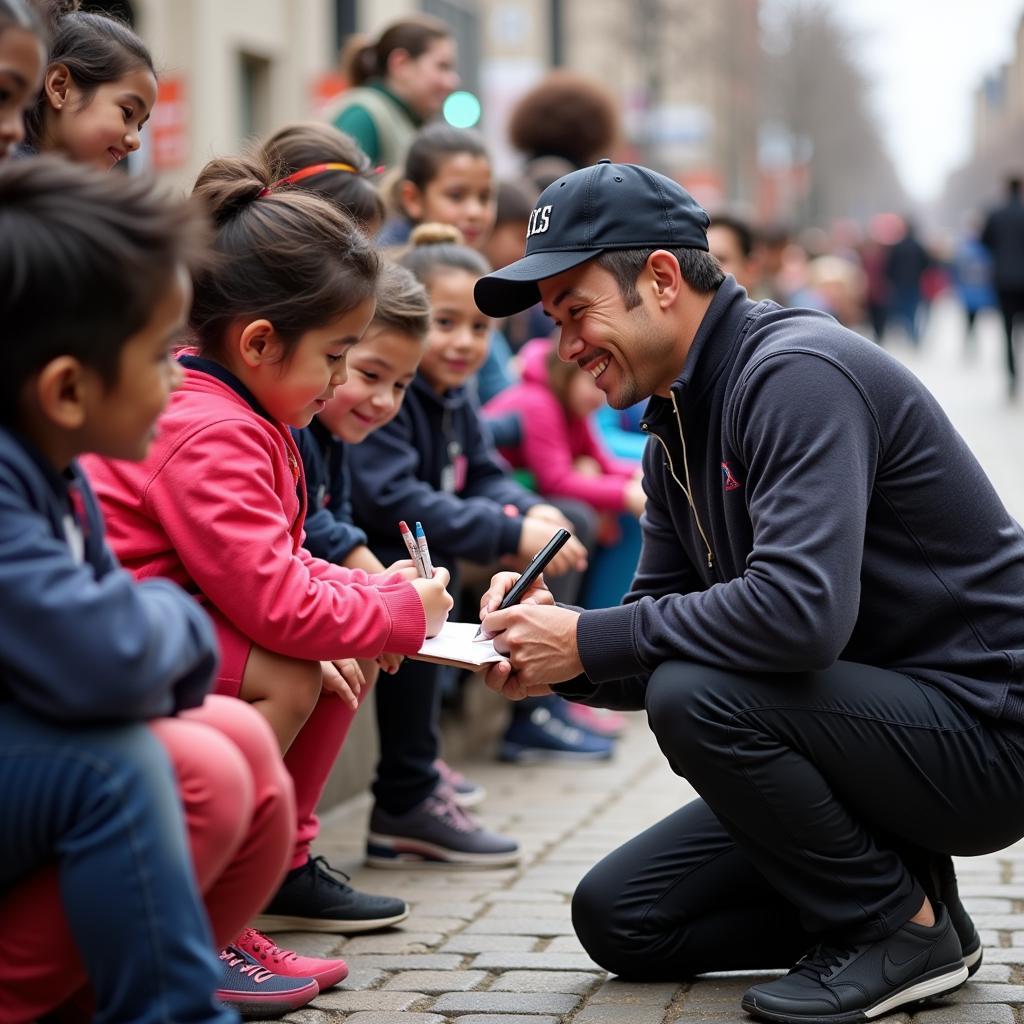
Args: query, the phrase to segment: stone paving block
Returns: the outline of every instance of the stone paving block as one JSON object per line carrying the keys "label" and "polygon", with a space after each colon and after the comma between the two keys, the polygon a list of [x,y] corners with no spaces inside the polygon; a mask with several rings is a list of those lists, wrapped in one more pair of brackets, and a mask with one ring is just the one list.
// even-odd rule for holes
{"label": "stone paving block", "polygon": [[[461,920],[470,920],[477,916],[485,908],[486,900],[476,901],[439,901],[434,893],[422,899],[410,899],[411,916],[410,920],[415,924],[421,918],[457,918]],[[433,930],[421,927],[416,930]]]}
{"label": "stone paving block", "polygon": [[606,973],[585,954],[538,952],[503,952],[482,953],[476,956],[471,965],[474,968],[492,971],[519,970],[581,971],[593,971],[602,974]]}
{"label": "stone paving block", "polygon": [[[589,1001],[573,1019],[573,1024],[662,1024],[666,1009],[652,1004],[640,1005],[594,1004]],[[750,1017],[744,1024],[751,1024]]]}
{"label": "stone paving block", "polygon": [[978,935],[984,947],[999,947],[1001,944],[999,932],[994,929],[978,929]]}
{"label": "stone paving block", "polygon": [[675,983],[645,983],[627,982],[615,978],[607,980],[591,997],[587,1005],[611,1004],[629,1006],[649,1005],[667,1008],[681,986]]}
{"label": "stone paving block", "polygon": [[574,935],[572,923],[568,918],[552,918],[536,916],[535,917],[505,918],[482,918],[474,921],[466,927],[462,934],[481,935],[495,934],[510,935],[526,935],[548,937]]}
{"label": "stone paving block", "polygon": [[[525,935],[513,936],[481,935],[461,933],[449,939],[440,949],[439,953],[473,954],[487,952],[501,952],[532,951],[536,949],[539,942],[538,937]],[[577,952],[582,947],[572,951]]]}
{"label": "stone paving block", "polygon": [[454,970],[460,967],[464,956],[459,954],[401,954],[397,955],[365,954],[348,961],[350,967],[372,967],[384,970]]}
{"label": "stone paving block", "polygon": [[[407,923],[418,932],[431,933],[439,933],[443,935],[447,935],[464,927],[467,919],[456,917],[429,917],[412,910]],[[482,911],[482,905],[477,912]],[[470,915],[470,919],[476,915]]]}
{"label": "stone paving block", "polygon": [[1014,912],[1014,907],[1011,898],[996,898],[992,895],[987,897],[962,896],[962,901],[965,907],[972,916],[976,917],[980,915],[997,914],[1009,914]]}
{"label": "stone paving block", "polygon": [[1015,1019],[1013,1011],[1010,1006],[995,1004],[975,1004],[971,1005],[946,1006],[926,1009],[913,1014],[913,1024],[1014,1024]]}
{"label": "stone paving block", "polygon": [[346,1024],[445,1024],[445,1018],[434,1013],[397,1013],[366,1011],[361,1011],[347,1018]]}
{"label": "stone paving block", "polygon": [[1010,983],[1011,979],[1011,966],[1002,964],[992,964],[984,963],[981,967],[975,974],[972,979],[972,983],[985,982]]}
{"label": "stone paving block", "polygon": [[586,953],[582,945],[574,934],[572,935],[561,935],[554,938],[545,948],[548,951],[561,953],[565,952],[574,953]]}
{"label": "stone paving block", "polygon": [[533,970],[511,970],[500,976],[490,987],[490,991],[501,991],[527,993],[543,993],[548,992],[585,994],[601,984],[602,979],[595,974],[582,972]]}
{"label": "stone paving block", "polygon": [[563,1015],[572,1012],[580,1002],[580,996],[568,994],[546,993],[465,992],[461,993],[450,993],[440,997],[430,1008],[434,1012],[452,1014],[473,1012],[490,1013],[527,1013]]}
{"label": "stone paving block", "polygon": [[341,956],[354,955],[365,953],[388,953],[395,954],[404,952],[417,953],[427,952],[429,948],[443,941],[444,936],[438,933],[427,933],[395,931],[366,935],[358,935],[347,940],[342,949]]}
{"label": "stone paving block", "polygon": [[969,897],[1000,897],[1012,900],[1024,900],[1024,885],[998,882],[994,883],[970,883],[958,882],[958,888],[961,898],[966,904]]}
{"label": "stone paving block", "polygon": [[414,991],[432,994],[441,994],[447,992],[467,991],[476,988],[487,976],[484,971],[464,970],[434,971],[412,970],[404,970],[393,976],[384,986],[382,990]]}
{"label": "stone paving block", "polygon": [[1024,965],[1024,947],[1010,947],[1006,948],[986,948],[984,952],[984,962],[988,964],[1007,964],[1015,966],[1019,966]]}
{"label": "stone paving block", "polygon": [[570,921],[571,907],[568,901],[551,904],[542,904],[527,902],[512,902],[492,904],[486,910],[477,920],[538,919],[557,921]]}
{"label": "stone paving block", "polygon": [[370,991],[348,991],[332,989],[322,993],[312,1002],[313,1006],[319,1009],[339,1010],[349,1012],[364,1011],[403,1011],[422,1003],[430,997],[422,993],[374,990]]}
{"label": "stone paving block", "polygon": [[386,976],[386,972],[382,969],[361,965],[355,965],[347,960],[349,968],[348,976],[337,987],[347,990],[362,990],[372,988]]}
{"label": "stone paving block", "polygon": [[1024,985],[1016,985],[989,983],[978,983],[972,982],[949,996],[949,1000],[958,1003],[1009,1003],[1020,1004],[1024,1003]]}
{"label": "stone paving block", "polygon": [[1009,914],[971,914],[977,928],[982,929],[1011,930],[1024,929],[1024,913],[1013,913]]}
{"label": "stone paving block", "polygon": [[292,1024],[346,1024],[346,1017],[339,1013],[321,1010],[311,1009],[307,1007],[288,1014],[281,1019]]}
{"label": "stone paving block", "polygon": [[563,894],[552,891],[538,890],[517,890],[513,887],[508,889],[495,891],[483,897],[483,901],[489,903],[519,902],[532,904],[543,903],[548,903],[555,905],[563,903],[568,905],[568,900]]}
{"label": "stone paving block", "polygon": [[552,1016],[546,1016],[518,1014],[471,1014],[457,1017],[458,1024],[561,1024],[560,1018]]}

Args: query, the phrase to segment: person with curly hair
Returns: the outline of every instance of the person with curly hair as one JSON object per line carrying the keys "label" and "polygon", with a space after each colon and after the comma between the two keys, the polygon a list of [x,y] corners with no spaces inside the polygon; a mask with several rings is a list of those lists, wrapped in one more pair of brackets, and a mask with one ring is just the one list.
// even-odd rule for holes
{"label": "person with curly hair", "polygon": [[522,97],[512,111],[508,131],[511,144],[526,155],[528,163],[541,158],[559,157],[570,162],[573,169],[585,166],[610,153],[617,141],[620,133],[620,114],[617,102],[610,92],[596,80],[569,70],[559,69],[550,72]]}

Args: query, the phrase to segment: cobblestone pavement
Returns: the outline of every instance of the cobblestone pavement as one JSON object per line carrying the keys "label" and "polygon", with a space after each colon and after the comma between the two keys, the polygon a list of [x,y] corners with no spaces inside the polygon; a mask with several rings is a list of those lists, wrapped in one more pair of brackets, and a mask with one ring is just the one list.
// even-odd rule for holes
{"label": "cobblestone pavement", "polygon": [[[666,1024],[677,1021],[722,1024],[751,1021],[739,1008],[739,997],[755,976],[708,976],[687,984],[627,984],[607,977],[583,952],[572,931],[568,902],[577,881],[598,858],[692,797],[692,789],[668,770],[641,715],[635,714],[611,764],[581,767],[512,767],[483,762],[460,766],[488,788],[482,817],[488,825],[518,836],[525,847],[520,867],[493,871],[373,870],[360,866],[369,800],[361,796],[328,813],[318,851],[352,874],[354,885],[367,890],[401,895],[411,903],[412,914],[401,929],[350,938],[304,934],[278,934],[280,943],[313,955],[341,954],[352,970],[346,982],[285,1019],[306,1024]],[[1018,519],[1024,514],[1024,473],[1019,447],[1024,439],[1024,401],[1007,404],[995,320],[982,322],[978,353],[971,362],[963,360],[956,310],[937,309],[922,353],[895,349],[934,390],[981,459]],[[958,862],[961,891],[986,944],[985,964],[975,979],[947,1000],[912,1015],[896,1014],[883,1020],[909,1024],[1024,1024],[1024,842],[998,854]]]}

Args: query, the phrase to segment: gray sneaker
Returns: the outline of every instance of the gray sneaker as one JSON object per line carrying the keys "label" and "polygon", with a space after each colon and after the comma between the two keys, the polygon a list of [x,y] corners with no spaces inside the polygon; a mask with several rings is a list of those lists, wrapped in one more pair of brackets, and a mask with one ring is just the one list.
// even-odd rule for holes
{"label": "gray sneaker", "polygon": [[404,814],[391,815],[376,805],[370,818],[366,861],[369,866],[399,868],[414,866],[493,867],[515,864],[519,859],[521,849],[516,841],[483,828],[469,813],[457,804],[450,789],[442,783],[425,801]]}

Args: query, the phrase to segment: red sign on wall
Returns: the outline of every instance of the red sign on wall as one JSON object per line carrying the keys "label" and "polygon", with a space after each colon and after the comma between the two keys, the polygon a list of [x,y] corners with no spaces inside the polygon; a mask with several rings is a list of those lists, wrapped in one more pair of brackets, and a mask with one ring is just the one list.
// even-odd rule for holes
{"label": "red sign on wall", "polygon": [[189,143],[184,82],[182,78],[170,76],[159,80],[157,98],[150,124],[152,165],[155,170],[170,170],[182,167],[187,162]]}

